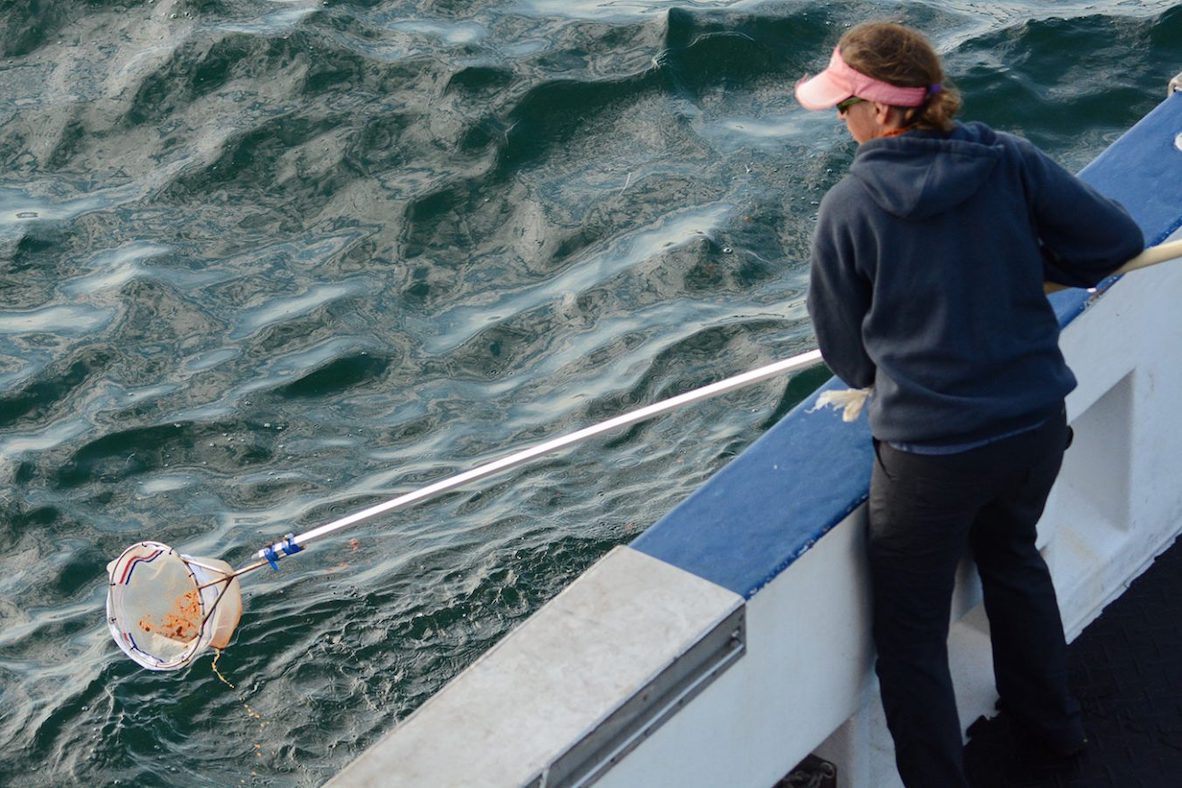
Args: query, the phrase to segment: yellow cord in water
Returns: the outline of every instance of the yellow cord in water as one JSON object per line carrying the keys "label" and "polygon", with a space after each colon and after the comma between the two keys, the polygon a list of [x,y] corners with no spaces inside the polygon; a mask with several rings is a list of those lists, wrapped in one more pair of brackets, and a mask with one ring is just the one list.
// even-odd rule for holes
{"label": "yellow cord in water", "polygon": [[[231,689],[236,689],[236,686],[232,683],[218,670],[217,663],[220,658],[222,653],[221,649],[213,648],[215,652],[215,656],[211,664],[212,671],[218,678],[222,682]],[[263,730],[267,724],[263,719],[262,715],[251,707],[243,699],[242,704],[249,717],[260,721],[260,738],[263,734]],[[254,743],[254,750],[256,758],[260,759],[263,757],[262,746],[262,741]]]}
{"label": "yellow cord in water", "polygon": [[236,686],[227,679],[218,669],[217,665],[222,653],[221,649],[214,648],[215,656],[211,664],[212,671],[225,685],[232,689],[236,689]]}
{"label": "yellow cord in water", "polygon": [[[231,689],[236,689],[236,685],[230,682],[218,669],[217,663],[220,658],[222,653],[221,649],[214,648],[215,656],[211,664],[212,671],[218,678],[223,683]],[[262,715],[251,707],[244,701],[242,701],[244,707],[251,718],[262,720]]]}

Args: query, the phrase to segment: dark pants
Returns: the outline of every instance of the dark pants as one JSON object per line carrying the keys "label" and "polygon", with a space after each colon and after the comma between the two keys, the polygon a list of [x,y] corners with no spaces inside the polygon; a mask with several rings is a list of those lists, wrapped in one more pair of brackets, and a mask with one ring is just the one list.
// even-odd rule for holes
{"label": "dark pants", "polygon": [[1067,440],[1066,418],[1060,414],[1034,430],[976,449],[954,455],[930,456],[901,452],[878,442],[870,489],[868,546],[874,604],[874,636],[883,708],[894,740],[899,773],[908,788],[951,788],[967,785],[963,771],[963,745],[947,657],[950,605],[958,562],[970,547],[982,581],[986,611],[990,624],[996,686],[1004,708],[1018,727],[1049,743],[1064,744],[1084,739],[1078,705],[1066,688],[1066,646],[1055,593],[1046,564],[1035,547],[1036,525],[1059,469]]}

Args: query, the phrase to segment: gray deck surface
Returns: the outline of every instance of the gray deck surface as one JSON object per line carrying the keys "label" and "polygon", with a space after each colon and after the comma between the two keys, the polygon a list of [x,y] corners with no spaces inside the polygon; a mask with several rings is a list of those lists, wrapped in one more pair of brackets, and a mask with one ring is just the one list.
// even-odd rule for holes
{"label": "gray deck surface", "polygon": [[1090,747],[1074,760],[1055,762],[1021,753],[1012,741],[1004,715],[973,724],[965,756],[969,779],[974,788],[1053,786],[1077,788],[1182,788],[1182,539],[1167,550],[1069,646],[1069,671],[1071,686],[1082,707]]}

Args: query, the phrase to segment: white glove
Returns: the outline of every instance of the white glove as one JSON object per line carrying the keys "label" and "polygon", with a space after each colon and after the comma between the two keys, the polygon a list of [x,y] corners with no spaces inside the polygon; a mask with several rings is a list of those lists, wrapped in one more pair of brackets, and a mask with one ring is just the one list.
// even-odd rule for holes
{"label": "white glove", "polygon": [[873,386],[863,389],[829,390],[821,393],[815,406],[809,412],[813,412],[824,407],[834,407],[842,410],[842,418],[844,422],[852,422],[858,418],[866,402],[873,393]]}

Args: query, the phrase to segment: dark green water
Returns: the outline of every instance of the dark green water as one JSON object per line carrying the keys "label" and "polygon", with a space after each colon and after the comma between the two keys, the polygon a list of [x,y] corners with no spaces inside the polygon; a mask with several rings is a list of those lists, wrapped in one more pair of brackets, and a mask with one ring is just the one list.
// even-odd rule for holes
{"label": "dark green water", "polygon": [[207,657],[179,674],[143,672],[116,650],[103,625],[106,563],[132,541],[152,539],[241,564],[260,546],[533,443],[812,346],[802,301],[808,240],[818,199],[843,172],[854,148],[830,113],[806,114],[789,98],[793,81],[822,64],[844,25],[890,14],[928,29],[967,99],[964,116],[1025,134],[1073,169],[1084,165],[1159,101],[1182,62],[1182,11],[1164,3],[456,2],[268,0],[0,0],[0,784],[319,785],[606,551],[636,536],[754,439],[824,376],[757,386],[555,457],[408,512],[371,521],[245,582],[246,616],[219,667],[238,689],[217,682]]}

